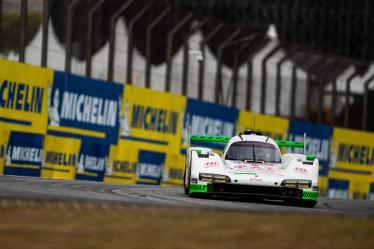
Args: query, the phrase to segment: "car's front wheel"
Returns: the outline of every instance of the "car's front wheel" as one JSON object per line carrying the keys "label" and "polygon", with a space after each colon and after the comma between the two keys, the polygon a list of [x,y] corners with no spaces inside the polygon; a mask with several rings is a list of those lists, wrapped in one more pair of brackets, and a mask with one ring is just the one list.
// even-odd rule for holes
{"label": "car's front wheel", "polygon": [[183,181],[184,191],[185,195],[189,195],[189,189],[190,177],[190,173],[187,180],[186,177],[187,179],[187,167],[184,172],[184,183]]}
{"label": "car's front wheel", "polygon": [[289,200],[291,201],[287,201],[287,205],[288,204],[295,206],[308,208],[312,208],[316,206],[317,202],[318,201],[310,200]]}

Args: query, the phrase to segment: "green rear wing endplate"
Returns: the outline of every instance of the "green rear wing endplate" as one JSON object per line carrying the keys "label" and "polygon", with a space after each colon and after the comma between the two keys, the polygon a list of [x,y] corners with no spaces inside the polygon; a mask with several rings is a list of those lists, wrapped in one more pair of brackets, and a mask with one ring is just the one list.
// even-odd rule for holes
{"label": "green rear wing endplate", "polygon": [[302,142],[298,142],[286,140],[275,140],[275,141],[279,147],[297,148],[304,148],[304,143]]}
{"label": "green rear wing endplate", "polygon": [[195,135],[191,135],[190,138],[191,141],[200,142],[205,142],[222,143],[228,143],[231,138],[232,137],[224,136],[213,136]]}

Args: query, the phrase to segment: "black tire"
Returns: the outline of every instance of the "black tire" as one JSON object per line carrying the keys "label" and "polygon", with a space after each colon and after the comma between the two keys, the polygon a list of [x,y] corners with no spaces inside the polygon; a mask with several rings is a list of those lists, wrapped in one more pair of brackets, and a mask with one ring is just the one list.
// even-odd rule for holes
{"label": "black tire", "polygon": [[308,208],[312,208],[316,206],[317,202],[318,201],[310,200],[289,200],[291,201],[287,201],[287,205],[288,204],[295,206]]}
{"label": "black tire", "polygon": [[188,195],[192,198],[205,199],[210,198],[210,195],[205,193],[192,193]]}
{"label": "black tire", "polygon": [[[186,181],[185,183],[186,179],[186,173],[187,167],[184,172],[183,182],[184,190],[185,195],[189,195],[189,187],[186,186]],[[190,179],[189,180],[190,182]]]}

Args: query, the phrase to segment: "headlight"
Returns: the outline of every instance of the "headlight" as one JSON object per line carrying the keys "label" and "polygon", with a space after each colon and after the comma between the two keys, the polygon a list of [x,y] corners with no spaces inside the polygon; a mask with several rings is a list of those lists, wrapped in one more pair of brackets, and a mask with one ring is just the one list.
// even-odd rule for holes
{"label": "headlight", "polygon": [[310,188],[312,183],[311,180],[298,180],[288,179],[290,180],[286,180],[282,181],[281,186],[287,187],[298,188]]}
{"label": "headlight", "polygon": [[222,175],[212,174],[204,173],[200,173],[199,176],[200,181],[202,181],[210,183],[224,183],[231,182],[231,180],[228,176]]}

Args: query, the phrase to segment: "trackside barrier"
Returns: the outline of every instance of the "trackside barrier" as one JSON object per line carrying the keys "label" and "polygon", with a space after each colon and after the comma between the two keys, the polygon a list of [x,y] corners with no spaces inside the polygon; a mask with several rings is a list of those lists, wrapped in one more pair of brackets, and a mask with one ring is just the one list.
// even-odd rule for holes
{"label": "trackside barrier", "polygon": [[[125,85],[86,78],[19,63],[0,60],[0,174],[35,176],[59,179],[78,179],[127,184],[141,183],[146,184],[179,185],[183,182],[184,162],[188,141],[188,132],[213,136],[231,136],[246,128],[259,130],[276,139],[302,140],[305,131],[307,134],[306,147],[307,153],[317,155],[320,161],[320,190],[331,197],[344,198],[374,198],[374,134],[370,133],[308,123],[254,113],[204,102],[169,93],[160,92],[130,85]],[[221,146],[213,145],[214,150],[223,150]],[[299,149],[289,149],[295,152]]]}

